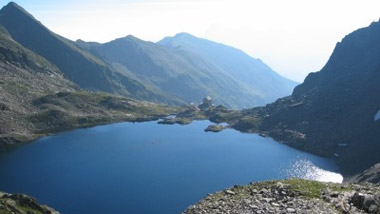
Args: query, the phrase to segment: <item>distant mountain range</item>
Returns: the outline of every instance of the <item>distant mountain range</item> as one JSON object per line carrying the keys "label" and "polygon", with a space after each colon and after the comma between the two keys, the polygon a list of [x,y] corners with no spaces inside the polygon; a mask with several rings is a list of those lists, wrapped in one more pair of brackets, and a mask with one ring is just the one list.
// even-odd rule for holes
{"label": "distant mountain range", "polygon": [[100,91],[122,95],[141,100],[145,100],[175,105],[193,102],[197,102],[207,95],[214,98],[215,102],[233,108],[243,108],[266,104],[282,96],[290,94],[297,83],[280,76],[259,60],[251,57],[239,50],[220,44],[194,37],[188,34],[180,34],[172,38],[167,38],[157,43],[146,42],[130,35],[104,44],[84,42],[80,40],[74,42],[54,33],[48,29],[26,11],[15,3],[10,3],[0,11],[0,24],[7,33],[17,42],[26,48],[42,56],[64,73],[66,77],[84,89],[92,91]]}
{"label": "distant mountain range", "polygon": [[12,2],[0,10],[0,24],[3,28],[13,39],[26,48],[42,56],[56,66],[60,71],[64,73],[66,77],[84,89],[95,91],[101,91],[129,96],[135,98],[153,101],[171,101],[167,98],[159,95],[149,90],[142,84],[108,67],[103,61],[87,52],[80,49],[71,41],[50,31],[26,11],[15,3]]}
{"label": "distant mountain range", "polygon": [[223,73],[215,66],[207,62],[203,58],[191,53],[178,51],[153,43],[140,40],[132,36],[128,36],[104,44],[77,42],[78,46],[103,60],[112,68],[141,83],[151,90],[159,92],[187,103],[193,102],[197,103],[202,98],[206,96],[212,96],[217,103],[236,108],[247,107],[251,105],[255,102],[263,104],[262,98],[255,94],[248,92],[246,88]]}
{"label": "distant mountain range", "polygon": [[[210,53],[215,52],[210,58],[201,51],[194,51],[190,49],[173,47],[169,42],[169,37],[157,43],[147,42],[132,36],[121,38],[115,40],[104,44],[94,43],[87,43],[80,40],[76,42],[78,46],[105,61],[108,65],[132,78],[137,80],[154,91],[168,94],[188,102],[197,102],[200,97],[210,96],[214,98],[215,102],[233,108],[238,108],[262,105],[274,100],[279,97],[290,94],[297,83],[286,79],[273,71],[266,65],[260,61],[251,57],[239,50],[223,45],[206,40],[197,38],[188,34],[180,34],[172,39],[173,41],[186,35],[187,43],[191,44],[201,49],[205,47],[197,41],[202,41],[209,46]],[[224,52],[217,50],[223,48]],[[226,66],[231,62],[231,67]],[[212,48],[215,44],[217,48]],[[230,58],[228,61],[224,59]]]}

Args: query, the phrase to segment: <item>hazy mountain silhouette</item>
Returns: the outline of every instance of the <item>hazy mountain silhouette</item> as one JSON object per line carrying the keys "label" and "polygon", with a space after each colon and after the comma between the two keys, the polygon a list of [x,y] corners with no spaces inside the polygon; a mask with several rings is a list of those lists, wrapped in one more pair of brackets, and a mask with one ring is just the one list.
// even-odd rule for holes
{"label": "hazy mountain silhouette", "polygon": [[232,78],[217,66],[198,55],[184,50],[176,50],[150,42],[144,41],[132,36],[128,36],[104,44],[92,43],[86,43],[82,41],[76,42],[79,46],[97,56],[107,62],[113,67],[121,72],[138,80],[151,89],[164,93],[168,93],[187,102],[199,102],[201,97],[210,96],[214,99],[217,104],[222,104],[230,107],[239,108],[265,104],[265,99],[259,94]]}
{"label": "hazy mountain silhouette", "polygon": [[240,50],[229,46],[204,39],[198,38],[187,33],[180,33],[173,37],[167,37],[157,43],[166,46],[179,50],[186,50],[201,56],[206,60],[212,63],[232,77],[235,80],[242,84],[250,90],[255,92],[261,96],[266,103],[274,101],[280,97],[290,95],[297,83],[281,76],[260,60],[252,57]]}

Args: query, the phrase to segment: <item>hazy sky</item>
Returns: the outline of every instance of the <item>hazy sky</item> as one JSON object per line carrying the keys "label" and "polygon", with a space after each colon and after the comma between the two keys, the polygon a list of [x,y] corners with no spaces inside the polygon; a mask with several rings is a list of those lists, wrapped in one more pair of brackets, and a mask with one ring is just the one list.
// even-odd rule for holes
{"label": "hazy sky", "polygon": [[252,56],[261,59],[276,71],[288,78],[302,82],[307,73],[320,70],[328,59],[336,43],[349,33],[359,28],[368,26],[371,22],[380,20],[380,0],[234,0],[107,0],[71,0],[59,1],[37,0],[16,0],[15,2],[22,6],[49,28],[55,32],[72,40],[81,39],[88,41],[106,42],[116,38],[131,34],[142,39],[155,42],[166,36],[172,36],[180,32],[187,32],[194,35],[233,46],[243,50]]}

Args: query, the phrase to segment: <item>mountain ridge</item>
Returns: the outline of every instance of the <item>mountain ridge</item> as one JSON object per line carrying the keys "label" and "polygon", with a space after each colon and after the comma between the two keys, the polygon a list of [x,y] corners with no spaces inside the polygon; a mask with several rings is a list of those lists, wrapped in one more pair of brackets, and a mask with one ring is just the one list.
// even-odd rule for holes
{"label": "mountain ridge", "polygon": [[183,98],[188,102],[197,102],[199,97],[212,96],[217,104],[222,104],[231,107],[245,107],[266,103],[260,95],[241,84],[222,71],[215,65],[209,62],[198,55],[184,50],[174,50],[155,43],[144,41],[133,36],[129,35],[103,44],[95,43],[89,43],[85,44],[81,41],[76,44],[123,70],[131,76],[133,76],[141,82],[152,86],[157,90],[171,94],[175,96]]}
{"label": "mountain ridge", "polygon": [[267,65],[262,62],[262,60],[252,57],[243,51],[239,49],[220,43],[201,38],[196,37],[188,33],[179,33],[172,37],[167,37],[158,42],[159,44],[177,49],[183,49],[200,55],[217,66],[234,79],[240,82],[253,91],[256,91],[264,97],[267,103],[271,102],[280,97],[285,96],[290,94],[297,83],[283,77],[274,71]]}
{"label": "mountain ridge", "polygon": [[0,24],[4,27],[14,40],[18,42],[22,45],[44,57],[54,64],[71,80],[83,88],[93,91],[101,91],[130,96],[139,99],[143,99],[153,101],[163,101],[166,99],[148,90],[140,83],[108,68],[103,61],[87,52],[77,47],[74,42],[52,32],[30,14],[15,3],[11,3],[0,10]]}
{"label": "mountain ridge", "polygon": [[[102,44],[94,42],[86,42],[79,39],[75,42],[65,38],[51,31],[20,6],[15,3],[10,3],[0,10],[0,24],[11,36],[17,42],[48,60],[64,73],[66,77],[84,89],[91,91],[99,91],[131,97],[135,99],[156,102],[173,105],[178,105],[188,103],[196,103],[205,96],[213,96],[215,103],[238,109],[261,105],[290,92],[296,84],[293,84],[289,87],[277,87],[281,81],[277,81],[279,77],[267,66],[258,60],[263,69],[263,73],[273,79],[273,83],[257,78],[247,84],[240,80],[248,79],[247,75],[237,78],[224,70],[220,64],[211,61],[198,53],[182,50],[176,50],[157,43],[144,41],[131,35]],[[262,85],[255,88],[251,85]]]}

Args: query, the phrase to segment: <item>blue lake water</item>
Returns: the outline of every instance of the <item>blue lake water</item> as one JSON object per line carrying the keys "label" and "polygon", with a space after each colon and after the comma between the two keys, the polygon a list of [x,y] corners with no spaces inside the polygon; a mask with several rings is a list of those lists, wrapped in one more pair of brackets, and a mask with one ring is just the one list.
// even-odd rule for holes
{"label": "blue lake water", "polygon": [[197,121],[187,126],[173,125],[159,125],[155,122],[133,123],[121,123],[76,130],[42,138],[34,142],[5,153],[0,154],[0,190],[13,193],[22,192],[36,197],[41,203],[49,205],[64,214],[171,214],[179,213],[209,193],[215,192],[236,184],[246,184],[255,181],[296,177],[327,181],[340,182],[343,178],[336,172],[337,166],[330,160],[296,150],[278,143],[269,138],[263,138],[255,134],[245,134],[229,129],[216,134],[202,131],[211,123],[207,121]]}

